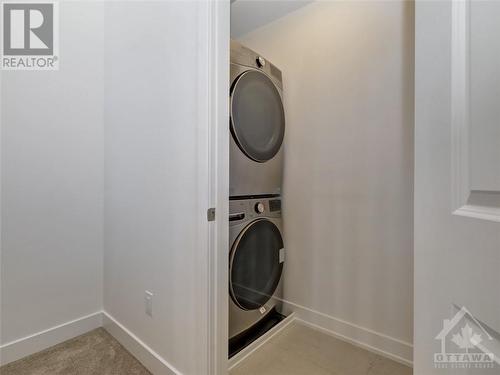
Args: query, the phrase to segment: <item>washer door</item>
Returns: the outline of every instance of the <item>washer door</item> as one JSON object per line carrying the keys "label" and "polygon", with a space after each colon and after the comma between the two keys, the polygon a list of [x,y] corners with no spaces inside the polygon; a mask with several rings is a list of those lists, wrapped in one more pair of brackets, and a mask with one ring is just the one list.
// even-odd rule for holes
{"label": "washer door", "polygon": [[283,106],[280,93],[270,78],[263,73],[253,70],[248,70],[240,75],[233,85],[231,93],[231,130],[236,142],[242,151],[250,158],[258,162],[264,162],[273,158],[279,150],[283,141],[285,128],[285,119]]}
{"label": "washer door", "polygon": [[283,243],[280,231],[272,222],[266,219],[257,219],[244,228],[235,241],[231,252],[230,265],[230,294],[236,305],[245,310],[253,310],[262,307],[273,295],[279,283],[283,267],[283,263],[279,255],[283,248]]}

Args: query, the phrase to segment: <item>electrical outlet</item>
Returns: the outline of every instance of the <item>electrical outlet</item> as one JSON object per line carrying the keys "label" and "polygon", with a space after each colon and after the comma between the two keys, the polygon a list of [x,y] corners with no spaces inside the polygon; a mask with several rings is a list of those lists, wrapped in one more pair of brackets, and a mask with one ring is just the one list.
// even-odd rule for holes
{"label": "electrical outlet", "polygon": [[153,315],[153,296],[154,296],[152,292],[146,290],[145,293],[144,299],[145,303],[145,312],[148,316],[152,317]]}

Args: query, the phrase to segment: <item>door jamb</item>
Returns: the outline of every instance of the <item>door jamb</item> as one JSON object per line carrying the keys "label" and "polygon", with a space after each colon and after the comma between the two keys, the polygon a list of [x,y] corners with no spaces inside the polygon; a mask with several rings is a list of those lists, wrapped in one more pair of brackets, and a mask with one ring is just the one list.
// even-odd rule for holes
{"label": "door jamb", "polygon": [[199,130],[208,144],[204,155],[200,155],[199,160],[206,172],[202,172],[208,179],[201,197],[207,205],[204,209],[215,208],[215,220],[207,223],[205,216],[205,236],[200,236],[201,240],[206,240],[205,245],[201,244],[206,250],[205,297],[206,327],[206,359],[203,373],[210,375],[223,375],[228,373],[228,277],[229,179],[229,102],[228,98],[229,76],[230,22],[230,0],[207,0],[201,6],[201,15],[200,38],[205,55],[201,60],[203,65],[200,77],[207,77],[200,91],[200,105],[202,109],[200,122],[205,128]]}

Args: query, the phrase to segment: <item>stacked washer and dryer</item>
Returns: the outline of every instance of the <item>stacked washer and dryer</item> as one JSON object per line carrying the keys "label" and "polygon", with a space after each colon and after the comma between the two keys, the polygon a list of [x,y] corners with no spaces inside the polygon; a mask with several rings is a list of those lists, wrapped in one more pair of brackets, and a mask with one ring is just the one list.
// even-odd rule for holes
{"label": "stacked washer and dryer", "polygon": [[284,262],[284,245],[282,235],[281,202],[281,191],[283,168],[283,142],[285,130],[285,118],[282,97],[282,78],[281,71],[260,55],[236,42],[231,40],[230,63],[230,183],[229,220],[229,355],[233,355],[264,333],[282,319],[281,310],[282,284],[281,279]]}

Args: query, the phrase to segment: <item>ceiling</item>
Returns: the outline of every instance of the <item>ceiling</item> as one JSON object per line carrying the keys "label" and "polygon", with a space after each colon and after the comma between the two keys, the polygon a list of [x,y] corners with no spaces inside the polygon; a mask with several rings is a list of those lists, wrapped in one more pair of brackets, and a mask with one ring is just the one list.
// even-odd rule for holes
{"label": "ceiling", "polygon": [[236,38],[265,25],[285,15],[313,2],[313,0],[231,0],[231,37]]}

